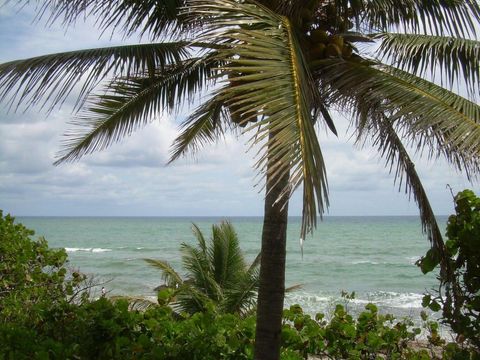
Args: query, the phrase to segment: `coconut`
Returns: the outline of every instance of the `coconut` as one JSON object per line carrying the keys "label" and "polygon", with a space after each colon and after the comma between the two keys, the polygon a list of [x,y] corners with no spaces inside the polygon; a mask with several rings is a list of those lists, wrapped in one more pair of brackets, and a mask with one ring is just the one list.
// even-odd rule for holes
{"label": "coconut", "polygon": [[332,43],[331,43],[326,46],[326,52],[325,52],[327,57],[339,57],[342,53],[342,51],[336,44]]}
{"label": "coconut", "polygon": [[328,41],[328,34],[326,31],[319,29],[314,29],[316,30],[312,30],[310,36],[312,42],[315,43],[325,43],[325,45]]}
{"label": "coconut", "polygon": [[321,59],[325,57],[326,48],[327,46],[321,42],[310,49],[310,55],[312,59]]}
{"label": "coconut", "polygon": [[329,43],[332,44],[336,45],[341,51],[344,45],[344,41],[343,37],[342,37],[338,35],[332,35],[329,40]]}
{"label": "coconut", "polygon": [[353,50],[351,46],[347,44],[345,44],[345,45],[342,49],[342,57],[347,59],[351,57],[353,52]]}

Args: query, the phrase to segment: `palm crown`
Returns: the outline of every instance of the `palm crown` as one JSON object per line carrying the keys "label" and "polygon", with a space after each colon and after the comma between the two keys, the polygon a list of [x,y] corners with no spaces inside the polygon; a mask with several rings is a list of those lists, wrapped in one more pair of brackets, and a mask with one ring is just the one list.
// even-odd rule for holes
{"label": "palm crown", "polygon": [[194,246],[185,243],[181,244],[182,261],[183,267],[187,273],[184,279],[167,261],[155,259],[145,259],[149,264],[161,270],[163,279],[168,287],[174,291],[173,304],[176,309],[190,313],[204,311],[209,303],[215,304],[218,310],[229,313],[248,314],[255,306],[255,294],[258,289],[259,263],[259,255],[248,267],[239,245],[239,239],[232,225],[226,221],[212,227],[212,235],[208,242],[197,225],[193,225],[193,233],[198,244]]}

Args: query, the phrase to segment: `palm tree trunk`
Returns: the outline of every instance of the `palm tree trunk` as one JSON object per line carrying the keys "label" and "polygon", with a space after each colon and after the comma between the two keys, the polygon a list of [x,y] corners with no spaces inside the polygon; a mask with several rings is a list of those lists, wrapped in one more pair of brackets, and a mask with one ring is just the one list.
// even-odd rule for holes
{"label": "palm tree trunk", "polygon": [[288,185],[289,177],[288,172],[275,184],[267,168],[267,180],[262,239],[261,256],[260,279],[257,308],[257,314],[255,348],[255,360],[278,360],[280,356],[282,314],[283,310],[285,289],[286,236],[288,217],[288,200],[275,203],[282,190]]}

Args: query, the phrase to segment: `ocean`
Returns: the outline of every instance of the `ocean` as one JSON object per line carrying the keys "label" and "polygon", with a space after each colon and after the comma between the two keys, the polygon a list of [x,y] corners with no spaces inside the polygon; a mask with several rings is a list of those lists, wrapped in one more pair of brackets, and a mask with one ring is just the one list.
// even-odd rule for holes
{"label": "ocean", "polygon": [[[303,259],[299,242],[300,217],[289,218],[286,274],[287,286],[302,284],[301,289],[288,294],[285,301],[285,307],[298,302],[308,313],[324,312],[329,314],[337,303],[345,303],[353,313],[361,311],[367,302],[376,303],[383,312],[393,313],[398,317],[411,317],[418,320],[423,293],[437,285],[436,274],[423,275],[415,263],[429,248],[428,239],[422,233],[419,217],[400,217],[327,217],[319,223],[316,231],[305,240]],[[181,255],[179,249],[181,243],[196,243],[191,231],[192,222],[197,224],[209,237],[212,225],[225,219],[212,217],[17,217],[17,221],[36,231],[36,236],[44,236],[52,247],[64,247],[69,255],[69,266],[94,277],[96,282],[103,283],[109,294],[155,297],[154,288],[162,283],[160,272],[146,263],[143,259],[150,258],[166,260],[181,273]],[[227,219],[233,224],[239,236],[240,245],[248,260],[252,261],[259,252],[262,223],[262,217],[233,217]],[[355,292],[355,300],[346,300],[340,296],[342,291]],[[445,228],[447,217],[439,217],[440,228]]]}

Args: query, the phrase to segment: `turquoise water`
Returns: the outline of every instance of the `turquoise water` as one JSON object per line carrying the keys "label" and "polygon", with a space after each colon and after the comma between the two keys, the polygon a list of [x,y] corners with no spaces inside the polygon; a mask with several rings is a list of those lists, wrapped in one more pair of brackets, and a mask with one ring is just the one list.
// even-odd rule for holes
{"label": "turquoise water", "polygon": [[[287,285],[302,284],[301,289],[287,296],[286,304],[299,303],[310,312],[327,311],[339,300],[341,291],[356,292],[356,299],[348,304],[353,310],[360,309],[369,301],[379,304],[383,310],[402,316],[406,315],[416,317],[421,309],[421,298],[424,291],[432,288],[436,285],[435,274],[423,275],[414,263],[430,247],[427,239],[422,233],[418,217],[327,217],[304,243],[304,255],[302,259],[299,241],[300,218],[291,218],[289,222],[287,257]],[[191,230],[191,223],[196,223],[206,234],[210,233],[211,224],[219,222],[222,218],[155,218],[25,217],[17,217],[18,221],[35,230],[37,235],[45,236],[51,247],[64,247],[68,252],[71,266],[95,277],[98,282],[108,282],[104,285],[110,294],[154,296],[154,288],[162,283],[159,271],[145,264],[143,258],[157,258],[167,260],[177,269],[182,269],[179,247],[182,242],[195,243]],[[233,223],[239,235],[241,247],[250,261],[259,253],[262,219],[257,217],[228,218]],[[438,220],[443,229],[446,221],[445,217]]]}

